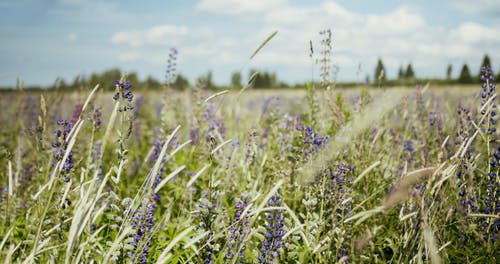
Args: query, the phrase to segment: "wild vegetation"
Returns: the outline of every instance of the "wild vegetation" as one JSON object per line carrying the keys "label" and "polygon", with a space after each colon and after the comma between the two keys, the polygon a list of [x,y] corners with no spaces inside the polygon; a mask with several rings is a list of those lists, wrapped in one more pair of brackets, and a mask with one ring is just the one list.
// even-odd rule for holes
{"label": "wild vegetation", "polygon": [[107,92],[98,85],[71,92],[4,93],[0,99],[1,184],[0,195],[0,258],[12,263],[498,263],[500,252],[500,152],[496,87],[492,70],[484,66],[480,82],[472,89],[435,89],[430,85],[389,89],[339,91],[329,80],[330,34],[325,30],[319,62],[322,82],[294,92],[251,90],[246,84],[240,90],[215,92],[196,86],[181,92],[170,89],[136,92],[136,87],[125,75],[111,84],[115,92]]}

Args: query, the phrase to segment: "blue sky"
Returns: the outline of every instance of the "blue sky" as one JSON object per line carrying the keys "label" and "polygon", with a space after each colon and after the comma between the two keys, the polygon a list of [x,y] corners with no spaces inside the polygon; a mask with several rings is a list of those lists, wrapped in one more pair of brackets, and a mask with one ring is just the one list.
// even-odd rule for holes
{"label": "blue sky", "polygon": [[[267,0],[155,0],[149,1],[14,0],[0,2],[0,86],[14,86],[18,77],[27,85],[35,84],[50,85],[59,77],[70,81],[76,76],[118,67],[125,71],[137,71],[141,79],[149,75],[163,81],[169,49],[173,47],[178,48],[178,71],[192,80],[211,70],[217,84],[228,84],[231,72],[241,70],[245,78],[250,68],[275,71],[279,79],[289,82],[301,82],[311,79],[311,60],[308,56],[309,39],[318,46],[320,30],[330,28],[333,32],[333,52],[332,61],[338,68],[337,79],[344,81],[362,81],[367,74],[372,77],[377,57],[383,58],[389,78],[396,76],[398,67],[412,62],[417,76],[440,77],[445,75],[447,63],[453,64],[455,76],[463,64],[467,62],[475,73],[485,52],[489,54],[495,69],[500,69],[500,1],[492,0],[395,1]],[[250,55],[268,35],[276,30],[280,33],[252,60],[248,60]]]}

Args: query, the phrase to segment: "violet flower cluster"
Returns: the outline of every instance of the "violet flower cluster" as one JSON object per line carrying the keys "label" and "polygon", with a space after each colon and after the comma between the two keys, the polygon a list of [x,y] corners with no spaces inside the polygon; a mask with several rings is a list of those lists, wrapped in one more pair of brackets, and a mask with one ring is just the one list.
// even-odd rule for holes
{"label": "violet flower cluster", "polygon": [[[468,175],[472,162],[472,144],[470,144],[464,153],[464,157],[460,160],[456,174],[457,178],[457,183],[459,187],[460,206],[465,213],[473,212],[474,213],[478,211],[477,201],[474,193],[469,189],[468,189],[466,184]],[[473,123],[471,114],[469,110],[459,105],[457,112],[459,116],[459,129],[456,136],[455,144],[458,148],[462,144],[467,141],[472,134],[471,128]]]}
{"label": "violet flower cluster", "polygon": [[176,48],[171,48],[169,54],[167,61],[167,67],[165,75],[166,85],[171,85],[175,80],[177,76],[176,67],[177,69],[177,62],[176,64],[178,52]]}
{"label": "violet flower cluster", "polygon": [[[499,146],[494,152],[490,160],[490,169],[486,183],[485,213],[485,214],[496,215],[500,213],[500,150]],[[490,241],[494,244],[498,239],[499,234],[500,236],[500,218],[495,218],[497,219],[492,220],[491,219],[492,223],[487,223],[487,221],[483,221],[482,228],[485,229],[484,238],[486,239],[490,236]]]}
{"label": "violet flower cluster", "polygon": [[134,96],[131,90],[132,86],[131,82],[129,81],[125,81],[123,82],[117,79],[114,83],[115,90],[115,94],[112,98],[116,101],[120,99],[128,101],[128,104],[119,109],[120,112],[134,109],[134,106],[129,103],[132,101]]}
{"label": "violet flower cluster", "polygon": [[[57,162],[62,160],[64,156],[68,146],[69,135],[73,127],[73,123],[67,120],[57,120],[57,124],[60,128],[55,131],[56,141],[52,143],[53,151],[53,156],[54,160],[51,166],[55,166]],[[68,155],[64,163],[62,171],[65,175],[69,173],[74,166],[73,159],[73,152],[69,151]],[[64,181],[69,183],[69,178],[65,176]]]}
{"label": "violet flower cluster", "polygon": [[92,122],[94,130],[97,131],[99,131],[102,125],[102,106],[96,106],[92,105],[88,111],[88,113],[90,117],[90,122]]}
{"label": "violet flower cluster", "polygon": [[322,137],[319,136],[318,132],[315,131],[309,126],[305,128],[303,126],[299,125],[296,128],[296,130],[301,131],[303,131],[303,139],[302,146],[303,158],[306,162],[311,156],[311,155],[318,152],[328,144],[330,138],[329,135]]}
{"label": "violet flower cluster", "polygon": [[[134,251],[128,253],[129,257],[135,257],[133,252],[137,252],[138,246],[140,246],[139,250],[139,254],[137,257],[140,263],[146,263],[149,253],[149,249],[152,245],[151,238],[153,235],[153,229],[155,224],[154,219],[154,214],[157,204],[156,204],[160,199],[160,195],[152,191],[152,198],[145,198],[137,211],[133,213],[132,220],[132,225],[136,233],[132,236],[133,240],[128,244],[134,246]],[[151,189],[154,190],[162,180],[163,174],[165,171],[165,167],[163,166],[167,161],[166,154],[164,157],[160,157],[161,151],[165,143],[157,139],[154,143],[152,161],[155,162],[161,158],[161,167],[154,179]]]}
{"label": "violet flower cluster", "polygon": [[206,138],[206,142],[210,142],[212,138],[218,138],[218,134],[220,135],[224,135],[226,130],[224,119],[216,115],[217,110],[217,106],[212,103],[207,104],[207,105],[203,114],[203,121],[204,121],[208,122]]}
{"label": "violet flower cluster", "polygon": [[233,220],[232,224],[229,229],[229,235],[228,240],[226,246],[228,250],[225,256],[225,263],[232,263],[231,260],[237,255],[237,259],[236,264],[242,264],[245,257],[244,252],[246,248],[245,243],[246,236],[249,234],[250,230],[249,211],[242,215],[246,208],[250,207],[248,196],[244,195],[241,200],[237,200],[235,208],[236,208],[235,216]]}
{"label": "violet flower cluster", "polygon": [[[284,221],[282,209],[274,209],[266,212],[266,223],[267,221],[265,237],[264,241],[260,250],[261,254],[258,258],[258,263],[274,263],[279,257],[279,251],[282,247],[282,239],[285,233],[284,230]],[[268,202],[268,206],[273,207],[278,207],[282,205],[282,201],[281,197],[276,193]]]}
{"label": "violet flower cluster", "polygon": [[[141,263],[147,263],[147,258],[149,254],[149,250],[151,246],[151,236],[152,236],[155,223],[154,220],[154,212],[156,205],[154,200],[145,198],[140,206],[137,211],[133,213],[132,220],[132,226],[136,233],[132,236],[133,240],[128,244],[134,247],[134,251],[128,252],[128,256],[133,259],[137,259]],[[134,252],[138,252],[136,251],[139,250],[137,257]]]}
{"label": "violet flower cluster", "polygon": [[[497,106],[495,102],[495,98],[492,99],[493,96],[495,96],[495,91],[496,87],[494,83],[493,71],[489,68],[485,66],[481,70],[482,91],[480,95],[482,100],[481,101],[481,106],[484,108],[481,112],[482,115],[486,115],[487,111],[486,107],[491,107],[491,111],[488,114],[483,120],[482,124],[485,125],[488,123],[487,130],[488,133],[493,134],[497,131],[496,126]],[[484,107],[491,98],[489,106]]]}

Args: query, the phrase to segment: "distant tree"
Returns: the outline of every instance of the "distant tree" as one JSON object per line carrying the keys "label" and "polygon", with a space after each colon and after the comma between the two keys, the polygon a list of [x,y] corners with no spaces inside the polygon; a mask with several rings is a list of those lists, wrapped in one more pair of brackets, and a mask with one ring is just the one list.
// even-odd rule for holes
{"label": "distant tree", "polygon": [[202,75],[197,78],[195,84],[196,82],[195,86],[202,89],[211,89],[215,88],[213,82],[213,76],[211,71],[209,71],[204,75]]}
{"label": "distant tree", "polygon": [[411,63],[407,65],[407,68],[405,74],[405,78],[409,79],[414,78],[415,78],[415,74]]}
{"label": "distant tree", "polygon": [[381,59],[379,57],[377,64],[374,75],[374,80],[380,80],[378,79],[385,80],[385,76],[386,74],[384,65]]}
{"label": "distant tree", "polygon": [[181,75],[182,74],[177,74],[174,82],[172,83],[172,87],[177,90],[183,90],[189,87],[189,83],[188,79]]}
{"label": "distant tree", "polygon": [[483,58],[482,63],[481,63],[478,75],[478,79],[482,75],[481,70],[482,67],[485,66],[491,68],[492,66],[491,61],[488,55],[486,53]]}
{"label": "distant tree", "polygon": [[83,88],[83,87],[86,83],[86,81],[84,77],[80,75],[77,75],[73,80],[70,86],[72,90],[73,89],[79,89]]}
{"label": "distant tree", "polygon": [[[130,81],[135,89],[137,89],[141,88],[142,84],[142,82],[140,82],[138,76],[136,72],[129,72],[131,73],[126,73],[127,79],[127,81]],[[121,78],[121,77],[117,79],[117,80]]]}
{"label": "distant tree", "polygon": [[146,78],[146,79],[144,83],[145,88],[150,89],[155,89],[160,87],[161,85],[159,81],[155,79],[150,75]]}
{"label": "distant tree", "polygon": [[[491,61],[488,55],[486,53],[483,58],[483,60],[480,66],[482,66],[480,67],[486,66],[491,68]],[[481,75],[481,74],[482,73],[478,74]]]}
{"label": "distant tree", "polygon": [[459,78],[458,79],[459,83],[466,84],[472,83],[474,82],[470,73],[470,72],[469,68],[467,64],[464,64],[460,72]]}
{"label": "distant tree", "polygon": [[451,80],[452,70],[452,65],[450,64],[448,64],[446,72],[446,76],[447,80]]}
{"label": "distant tree", "polygon": [[[104,90],[113,90],[115,89],[113,85],[113,84],[115,80],[119,80],[121,78],[122,72],[117,68],[113,68],[115,69],[110,69],[105,71],[102,73],[92,73],[89,79],[89,81],[88,85],[92,87],[100,83],[100,87]],[[131,79],[132,84],[136,86],[137,82],[133,82]],[[135,75],[135,79],[137,79],[136,77]]]}
{"label": "distant tree", "polygon": [[241,80],[242,82],[241,73],[239,72],[233,72],[231,75],[231,83],[232,87],[237,88],[241,88]]}
{"label": "distant tree", "polygon": [[69,88],[68,84],[67,86],[65,79],[64,81],[64,78],[58,77],[55,82],[55,88],[58,89],[64,90]]}
{"label": "distant tree", "polygon": [[405,73],[403,67],[404,66],[400,66],[398,72],[398,79],[403,79],[405,77]]}
{"label": "distant tree", "polygon": [[278,83],[278,87],[281,88],[290,88],[290,85],[288,83],[281,81]]}
{"label": "distant tree", "polygon": [[253,83],[253,87],[256,88],[275,88],[278,84],[277,78],[275,73],[270,73],[266,71],[263,71],[259,72],[255,69],[251,69],[249,72],[249,78],[251,78],[257,71],[258,73],[256,77],[254,77]]}
{"label": "distant tree", "polygon": [[207,89],[212,89],[214,88],[213,79],[213,75],[212,71],[209,71],[206,75],[205,81],[207,82],[205,84]]}

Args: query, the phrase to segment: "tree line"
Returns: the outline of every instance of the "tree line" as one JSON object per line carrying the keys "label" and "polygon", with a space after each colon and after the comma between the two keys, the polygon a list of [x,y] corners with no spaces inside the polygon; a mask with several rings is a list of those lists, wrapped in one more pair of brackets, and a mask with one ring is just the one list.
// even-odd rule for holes
{"label": "tree line", "polygon": [[[161,82],[149,75],[145,80],[140,80],[136,72],[127,73],[127,79],[134,84],[134,87],[140,89],[160,89],[165,87],[169,87],[175,90],[184,90],[189,87],[193,86],[202,89],[235,88],[242,88],[244,84],[241,72],[234,72],[231,74],[230,87],[225,87],[217,86],[213,80],[213,73],[210,71],[205,74],[198,77],[192,84],[188,78],[179,73],[169,75],[165,82]],[[49,89],[68,90],[72,90],[79,89],[97,84],[100,84],[102,90],[112,90],[114,81],[120,79],[123,72],[118,68],[113,68],[100,73],[93,73],[88,76],[77,76],[70,83],[59,77],[52,86],[48,87]],[[247,80],[251,78],[252,80],[249,86],[256,89],[269,88],[287,88],[290,86],[286,83],[278,80],[275,72],[259,71],[255,69],[250,69]],[[40,88],[38,87],[27,87],[30,88]]]}
{"label": "tree line", "polygon": [[[249,70],[248,75],[244,76],[240,71],[236,71],[231,74],[229,82],[229,86],[219,86],[214,83],[212,72],[210,71],[200,76],[191,84],[188,78],[179,73],[175,72],[175,67],[168,67],[164,82],[162,82],[149,75],[144,81],[139,79],[137,73],[133,72],[127,74],[127,79],[131,81],[137,89],[148,89],[152,90],[164,87],[169,87],[178,90],[184,90],[189,87],[195,87],[203,89],[233,88],[238,89],[246,85],[252,88],[259,89],[286,88],[297,88],[304,87],[304,84],[299,83],[292,85],[279,80],[275,72],[261,71],[254,69]],[[59,77],[52,86],[47,88],[63,90],[74,90],[99,84],[105,90],[112,90],[114,81],[120,79],[123,72],[118,68],[113,68],[100,73],[93,73],[88,76],[77,76],[70,83]],[[377,62],[372,81],[368,75],[365,77],[365,84],[374,86],[387,85],[412,85],[430,80],[418,78],[414,70],[412,63],[399,67],[397,78],[388,80],[385,65],[380,57]],[[464,63],[459,72],[458,77],[453,78],[453,66],[448,64],[445,71],[445,79],[432,79],[433,83],[440,84],[470,84],[477,83],[481,74],[479,68],[476,74],[472,74],[468,65]],[[492,66],[490,56],[484,55],[481,66]],[[353,82],[351,83],[339,83],[339,85],[346,86],[354,86],[360,84]],[[496,78],[500,80],[500,70]],[[40,87],[26,87],[29,88],[41,89]]]}
{"label": "tree line", "polygon": [[[392,84],[411,84],[420,81],[416,76],[415,72],[411,63],[410,63],[405,67],[401,66],[399,67],[397,79],[390,80],[385,77],[387,76],[384,64],[381,58],[379,58],[375,70],[374,75],[374,79],[372,83],[376,84],[380,84],[382,82]],[[477,74],[472,74],[469,67],[466,62],[461,68],[459,74],[457,78],[453,78],[453,67],[450,63],[446,68],[446,79],[438,79],[434,81],[444,84],[473,84],[478,82],[481,75],[481,69],[477,69]],[[491,61],[490,57],[486,54],[483,58],[480,68],[484,66],[492,67]],[[500,70],[497,74],[497,79],[500,79]],[[366,82],[370,83],[369,76],[366,77]]]}

